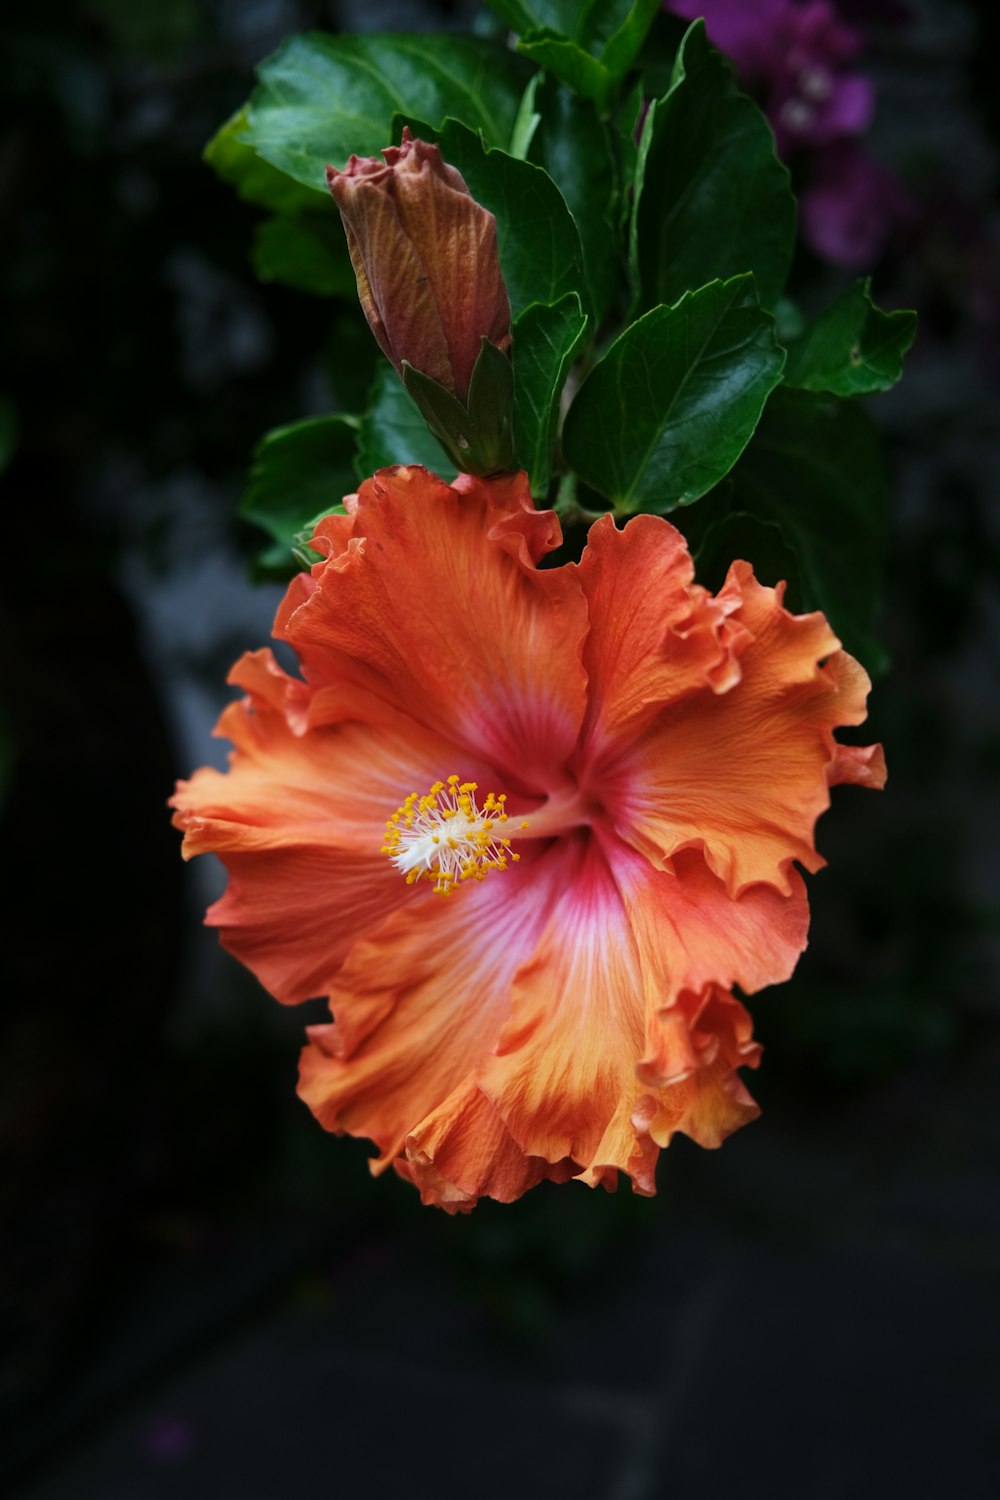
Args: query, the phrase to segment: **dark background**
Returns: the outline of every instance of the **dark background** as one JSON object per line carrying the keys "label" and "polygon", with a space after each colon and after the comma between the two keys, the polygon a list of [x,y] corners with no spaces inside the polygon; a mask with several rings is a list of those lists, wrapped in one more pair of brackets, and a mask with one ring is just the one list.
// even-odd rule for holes
{"label": "dark background", "polygon": [[[278,590],[247,581],[258,537],[234,517],[251,450],[266,428],[349,399],[369,368],[355,310],[256,282],[247,258],[257,217],[199,161],[204,141],[249,92],[252,66],[292,30],[417,28],[468,21],[468,7],[292,0],[40,1],[7,14],[0,72],[1,435],[16,421],[16,450],[3,478],[0,724],[5,864],[2,1067],[6,1464],[19,1492],[35,1500],[359,1495],[705,1497],[738,1485],[745,1498],[997,1494],[1000,1312],[1000,1018],[996,863],[1000,772],[997,459],[1000,311],[997,208],[997,13],[992,6],[921,0],[903,25],[874,33],[866,60],[880,87],[872,149],[902,174],[922,210],[876,271],[875,292],[887,306],[917,303],[924,321],[903,387],[872,404],[887,436],[893,498],[883,630],[894,664],[873,695],[873,733],[886,741],[892,780],[883,797],[843,789],[819,831],[831,867],[812,881],[813,940],[795,981],[751,1004],[766,1060],[751,1082],[765,1117],[712,1154],[679,1140],[661,1160],[656,1201],[562,1186],[449,1220],[393,1178],[368,1179],[365,1143],[326,1137],[293,1093],[303,1013],[281,1011],[198,925],[218,876],[180,863],[164,805],[175,777],[224,752],[208,735],[235,655],[266,640]],[[803,285],[831,278],[804,260]]]}

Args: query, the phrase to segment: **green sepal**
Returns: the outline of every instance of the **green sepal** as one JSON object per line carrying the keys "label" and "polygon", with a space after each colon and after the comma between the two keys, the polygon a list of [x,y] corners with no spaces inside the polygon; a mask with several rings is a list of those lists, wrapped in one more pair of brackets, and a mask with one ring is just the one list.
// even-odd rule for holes
{"label": "green sepal", "polygon": [[420,410],[429,428],[458,470],[483,477],[515,468],[513,421],[514,397],[513,373],[509,358],[484,336],[470,382],[468,407],[434,379],[403,361],[402,378],[406,390]]}
{"label": "green sepal", "polygon": [[510,471],[516,467],[514,436],[514,376],[510,357],[484,336],[470,382],[469,399],[469,413],[476,435],[476,454],[486,473]]}

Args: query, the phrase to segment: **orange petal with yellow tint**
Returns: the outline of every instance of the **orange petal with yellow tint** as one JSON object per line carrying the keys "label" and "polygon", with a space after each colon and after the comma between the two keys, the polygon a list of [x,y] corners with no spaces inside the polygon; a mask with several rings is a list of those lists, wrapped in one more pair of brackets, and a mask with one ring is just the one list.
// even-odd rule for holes
{"label": "orange petal with yellow tint", "polygon": [[631,748],[623,752],[606,776],[607,800],[620,834],[658,865],[685,848],[702,848],[709,867],[735,895],[752,883],[765,881],[788,893],[792,886],[791,863],[796,860],[812,871],[823,865],[813,843],[816,820],[829,804],[828,774],[843,762],[832,731],[863,721],[869,681],[862,668],[842,651],[821,614],[794,616],[781,606],[781,592],[758,585],[747,563],[736,563],[722,592],[733,623],[747,633],[739,652],[740,680],[723,693],[699,692],[667,706]]}
{"label": "orange petal with yellow tint", "polygon": [[660,1147],[668,1145],[674,1132],[683,1132],[705,1148],[719,1147],[727,1135],[759,1114],[759,1109],[746,1090],[737,1069],[758,1066],[762,1049],[752,1038],[752,1023],[745,1009],[733,995],[717,986],[709,986],[701,995],[684,994],[673,1007],[660,1013],[661,1034],[657,1053],[645,1057],[638,1070],[640,1081],[650,1086],[649,1102],[642,1106],[643,1127]]}
{"label": "orange petal with yellow tint", "polygon": [[575,1170],[573,1162],[550,1163],[541,1158],[523,1154],[494,1108],[472,1079],[468,1079],[405,1139],[407,1178],[419,1189],[423,1203],[440,1206],[451,1212],[469,1210],[480,1197],[489,1197],[501,1202],[511,1202],[544,1179],[567,1180]]}
{"label": "orange petal with yellow tint", "polygon": [[622,1099],[635,1090],[635,1065],[642,1051],[644,1031],[644,987],[638,954],[625,909],[607,863],[595,839],[565,839],[573,861],[559,907],[513,984],[512,1013],[493,1055],[482,1060],[476,1078],[524,1152],[554,1162],[570,1156],[583,1168],[590,1166]]}
{"label": "orange petal with yellow tint", "polygon": [[737,899],[728,894],[724,882],[710,871],[700,850],[688,849],[674,856],[671,871],[660,871],[629,849],[619,846],[609,856],[640,954],[645,993],[653,1009],[672,1004],[683,990],[698,992],[713,984],[727,989],[736,984],[748,995],[790,977],[808,939],[809,912],[804,880],[792,870],[788,895],[765,883],[748,886]]}
{"label": "orange petal with yellow tint", "polygon": [[689,1065],[669,1082],[651,1083],[646,1065],[639,1067],[639,1084],[622,1100],[581,1181],[613,1190],[620,1171],[629,1175],[634,1191],[647,1196],[655,1194],[655,1168],[660,1149],[668,1144],[674,1133],[685,1133],[704,1148],[717,1148],[730,1133],[757,1117],[759,1110],[740,1079],[737,1068],[758,1066],[761,1048],[752,1041],[750,1019],[735,997],[712,986],[701,997],[687,995],[677,1007],[678,1031],[690,1029],[683,1043]]}
{"label": "orange petal with yellow tint", "polygon": [[[302,1053],[299,1093],[327,1129],[370,1137],[380,1146],[379,1171],[404,1152],[409,1137],[419,1142],[423,1123],[451,1098],[456,1118],[466,1107],[466,1091],[477,1058],[494,1045],[509,1011],[511,988],[516,970],[530,958],[564,883],[564,859],[552,852],[525,859],[515,873],[493,873],[481,884],[464,885],[447,898],[433,895],[426,886],[413,887],[413,900],[356,943],[329,993],[334,1023],[309,1028],[310,1045]],[[445,1122],[433,1123],[438,1138]]]}
{"label": "orange petal with yellow tint", "polygon": [[620,531],[609,514],[593,524],[577,571],[588,602],[590,629],[584,645],[584,662],[588,675],[588,716],[583,738],[585,758],[599,756],[623,736],[633,739],[664,706],[697,691],[725,691],[740,675],[731,628],[727,625],[727,611],[695,584],[693,564],[683,536],[663,518],[637,515]]}
{"label": "orange petal with yellow tint", "polygon": [[[356,937],[409,899],[412,893],[380,852],[387,817],[413,789],[429,785],[451,762],[453,747],[429,730],[387,710],[378,731],[350,717],[303,733],[295,725],[308,715],[309,688],[286,675],[266,650],[243,657],[229,679],[247,690],[246,697],[225,709],[218,727],[235,745],[226,774],[207,767],[179,784],[172,800],[175,824],[184,830],[184,856],[214,851],[230,873],[226,892],[205,917],[208,924],[219,928],[222,942],[283,1003],[295,1003],[326,992]],[[489,776],[482,761],[466,760],[462,774]]]}
{"label": "orange petal with yellow tint", "polygon": [[737,979],[752,989],[788,976],[804,944],[808,914],[801,880],[787,897],[766,886],[753,887],[735,902],[695,852],[679,858],[675,875],[652,870],[627,848],[602,850],[594,840],[578,845],[572,882],[532,958],[515,979],[511,1017],[493,1055],[480,1062],[476,1078],[524,1153],[554,1162],[572,1156],[583,1182],[613,1186],[618,1171],[628,1172],[637,1191],[653,1193],[655,1160],[667,1124],[711,1145],[757,1112],[735,1074],[738,1066],[755,1066],[760,1052],[750,1038],[749,1017],[727,989]]}
{"label": "orange petal with yellow tint", "polygon": [[328,558],[314,567],[311,590],[299,588],[294,605],[280,614],[277,630],[299,653],[307,679],[319,682],[331,663],[348,660],[382,698],[455,744],[490,761],[524,790],[542,792],[561,780],[584,713],[586,682],[578,651],[587,627],[586,605],[578,580],[566,569],[538,570],[535,562],[559,540],[559,526],[552,514],[535,512],[524,474],[484,482],[465,476],[452,486],[413,466],[383,471],[360,487],[353,516],[332,518],[316,527],[314,546],[330,549]]}

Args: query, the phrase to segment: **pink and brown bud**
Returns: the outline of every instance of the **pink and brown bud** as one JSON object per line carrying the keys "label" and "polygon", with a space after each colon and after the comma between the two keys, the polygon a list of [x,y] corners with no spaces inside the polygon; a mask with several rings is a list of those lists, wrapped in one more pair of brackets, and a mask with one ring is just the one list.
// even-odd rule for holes
{"label": "pink and brown bud", "polygon": [[383,150],[384,159],[351,157],[343,171],[328,166],[326,177],[344,223],[363,310],[381,348],[402,376],[404,360],[465,403],[483,337],[503,351],[511,344],[510,307],[499,264],[495,217],[473,199],[460,173],[442,160],[438,146],[413,138],[405,127],[400,146]]}

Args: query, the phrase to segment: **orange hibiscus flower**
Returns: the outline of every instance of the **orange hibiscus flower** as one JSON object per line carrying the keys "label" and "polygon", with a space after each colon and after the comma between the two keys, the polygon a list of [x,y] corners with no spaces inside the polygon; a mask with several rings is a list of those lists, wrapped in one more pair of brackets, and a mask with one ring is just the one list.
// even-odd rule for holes
{"label": "orange hibiscus flower", "polygon": [[327,1129],[372,1137],[380,1149],[374,1171],[393,1165],[428,1201],[456,1211],[486,1195],[509,1201],[545,1177],[613,1187],[623,1170],[640,1193],[653,1193],[656,1156],[677,1130],[710,1147],[757,1112],[736,1071],[759,1062],[748,1015],[731,988],[750,993],[789,976],[806,941],[808,906],[798,866],[818,869],[813,830],[834,783],[883,784],[882,751],[837,745],[833,730],[863,721],[869,680],[818,614],[795,616],[738,561],[715,597],[696,585],[683,537],[659,517],[597,521],[579,565],[536,566],[561,539],[555,515],[534,510],[524,475],[445,482],[416,467],[381,471],[315,530],[321,561],[289,586],[274,632],[297,651],[304,680],[286,675],[268,650],[245,654],[230,676],[246,695],[225,710],[218,729],[236,745],[228,774],[202,768],[172,799],[187,856],[213,850],[229,869],[228,891],[207,913],[223,942],[284,1003],[327,995],[334,1020],[308,1029],[299,1092]]}

